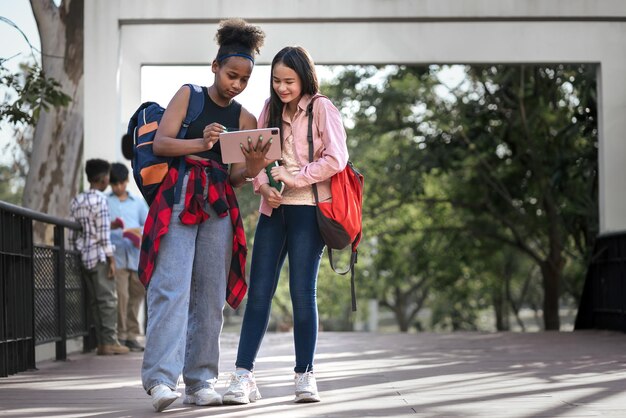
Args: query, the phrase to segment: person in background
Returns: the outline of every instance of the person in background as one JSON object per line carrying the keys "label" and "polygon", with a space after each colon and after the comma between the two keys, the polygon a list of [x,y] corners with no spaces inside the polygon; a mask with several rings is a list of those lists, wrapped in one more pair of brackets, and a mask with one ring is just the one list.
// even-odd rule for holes
{"label": "person in background", "polygon": [[107,199],[103,192],[109,186],[110,164],[106,161],[99,159],[91,159],[86,161],[85,171],[90,185],[89,190],[79,194],[72,201],[70,207],[70,217],[81,225],[82,229],[78,231],[72,230],[69,236],[70,247],[81,253],[82,272],[85,280],[88,298],[96,330],[97,344],[97,355],[125,354],[129,352],[129,348],[120,344],[117,337],[117,296],[115,280],[116,265],[113,253],[114,249],[110,237],[110,217]]}
{"label": "person in background", "polygon": [[[139,268],[140,279],[147,287],[148,319],[142,370],[143,387],[151,397],[154,409],[160,413],[181,395],[176,390],[181,373],[185,388],[184,403],[202,406],[222,404],[222,399],[215,389],[218,373],[221,336],[225,298],[234,309],[239,305],[247,289],[245,281],[246,243],[242,221],[233,187],[241,186],[266,166],[265,155],[269,146],[256,147],[246,158],[246,163],[227,165],[222,162],[219,134],[225,130],[256,129],[256,117],[234,100],[246,87],[254,66],[254,58],[262,46],[265,35],[261,29],[240,19],[231,19],[220,22],[216,37],[219,48],[211,66],[214,77],[211,86],[203,87],[204,107],[200,115],[190,124],[184,139],[176,137],[187,112],[191,89],[186,85],[180,88],[168,104],[157,130],[153,145],[154,155],[184,157],[185,169],[172,166],[150,207],[144,230]],[[175,203],[175,183],[178,176],[183,176],[181,198]]]}
{"label": "person in background", "polygon": [[[287,256],[289,261],[289,286],[293,311],[295,358],[295,403],[320,402],[314,371],[314,358],[318,333],[318,317],[316,293],[317,278],[324,245],[318,226],[312,184],[317,184],[320,202],[330,200],[330,178],[345,168],[348,160],[346,134],[340,113],[328,98],[318,95],[318,82],[313,61],[303,47],[286,47],[277,53],[272,62],[270,95],[259,117],[259,127],[280,127],[282,150],[282,165],[273,166],[270,173],[275,181],[282,181],[286,187],[282,193],[271,185],[267,173],[262,170],[254,180],[254,191],[261,194],[260,215],[257,224],[251,262],[250,287],[243,321],[235,366],[228,391],[223,395],[223,402],[229,404],[244,404],[260,398],[253,372],[256,357],[269,322],[272,300],[277,287],[282,266]],[[309,159],[307,107],[315,97],[313,116],[313,157]]]}
{"label": "person in background", "polygon": [[145,289],[138,276],[139,251],[143,229],[148,210],[147,205],[143,197],[134,195],[128,192],[129,170],[124,164],[118,163],[111,164],[110,181],[111,193],[107,196],[111,220],[111,240],[115,248],[114,252],[116,268],[115,278],[117,287],[118,303],[118,319],[117,323],[118,337],[121,344],[127,346],[131,351],[140,352],[145,349],[137,339],[141,334],[138,317],[141,305],[145,296]]}

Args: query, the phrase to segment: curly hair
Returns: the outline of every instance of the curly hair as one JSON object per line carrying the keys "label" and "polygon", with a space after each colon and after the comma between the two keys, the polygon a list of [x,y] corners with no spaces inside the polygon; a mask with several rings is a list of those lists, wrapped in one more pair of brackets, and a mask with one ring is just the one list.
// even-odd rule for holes
{"label": "curly hair", "polygon": [[219,25],[215,39],[220,47],[217,53],[218,61],[222,61],[218,57],[241,53],[248,55],[252,58],[260,52],[260,48],[264,45],[265,35],[262,29],[258,26],[247,23],[244,19],[234,18],[221,21]]}
{"label": "curly hair", "polygon": [[109,162],[101,159],[90,159],[86,161],[85,170],[87,177],[89,182],[95,183],[101,180],[103,176],[108,175],[111,167]]}

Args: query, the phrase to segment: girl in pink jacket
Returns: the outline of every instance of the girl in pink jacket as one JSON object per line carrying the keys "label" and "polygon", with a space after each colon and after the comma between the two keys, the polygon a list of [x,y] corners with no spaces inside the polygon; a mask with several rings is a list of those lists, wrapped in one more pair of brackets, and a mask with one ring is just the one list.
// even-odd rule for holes
{"label": "girl in pink jacket", "polygon": [[345,131],[339,110],[325,97],[316,98],[313,108],[313,133],[314,155],[313,161],[309,161],[309,146],[307,140],[308,118],[306,111],[308,104],[318,93],[319,88],[314,64],[306,50],[300,47],[285,47],[274,57],[271,69],[271,96],[266,102],[259,118],[259,127],[277,127],[281,129],[282,160],[280,165],[271,169],[271,177],[286,184],[282,192],[270,185],[268,176],[264,170],[254,179],[255,192],[261,194],[260,217],[257,225],[251,263],[250,284],[236,362],[237,369],[231,378],[229,390],[222,396],[225,404],[245,404],[261,397],[253,373],[255,359],[269,321],[271,305],[285,257],[289,258],[289,283],[293,312],[295,354],[295,402],[320,402],[314,374],[314,359],[318,330],[318,318],[316,294],[317,277],[324,246],[316,220],[315,201],[311,185],[317,183],[320,202],[330,199],[330,177],[344,169],[348,160]]}

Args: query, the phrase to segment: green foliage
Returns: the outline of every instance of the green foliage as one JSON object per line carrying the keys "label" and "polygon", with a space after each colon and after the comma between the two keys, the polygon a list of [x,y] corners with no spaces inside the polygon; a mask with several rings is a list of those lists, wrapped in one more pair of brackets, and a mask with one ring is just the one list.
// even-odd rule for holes
{"label": "green foliage", "polygon": [[[331,267],[326,252],[327,248],[322,257],[319,270],[317,292],[319,317],[323,329],[329,331],[352,331],[357,315],[351,311],[351,297],[350,274],[340,275],[334,272]],[[333,259],[338,269],[345,270],[348,264],[350,249],[339,251],[333,251]],[[357,308],[359,313],[363,311],[366,299],[362,297],[357,297]],[[359,280],[356,285],[357,292],[362,292],[361,284],[362,280]],[[356,270],[360,272],[357,277],[363,279],[363,274],[360,270]],[[361,262],[359,259],[359,269],[360,269]]]}
{"label": "green foliage", "polygon": [[19,205],[21,202],[23,186],[18,182],[15,181],[12,171],[10,167],[4,165],[0,165],[0,201],[3,201],[14,204]]}
{"label": "green foliage", "polygon": [[[542,271],[544,291],[542,307],[546,329],[559,329],[558,309],[564,270],[568,264],[588,261],[597,229],[597,148],[595,67],[580,65],[554,65],[550,66],[488,66],[467,68],[468,85],[466,90],[454,92],[455,100],[450,110],[431,118],[422,132],[425,138],[425,147],[421,155],[422,164],[448,174],[457,181],[448,183],[446,194],[461,216],[468,231],[513,247],[535,261]],[[582,289],[569,286],[569,290],[576,299]],[[437,107],[438,99],[434,96],[428,106]]]}
{"label": "green foliage", "polygon": [[562,277],[567,291],[575,301],[580,291],[581,276],[597,232],[597,148],[595,67],[581,65],[554,65],[546,66],[467,66],[461,85],[445,89],[438,78],[441,67],[381,67],[349,68],[324,92],[342,107],[347,123],[351,158],[365,175],[364,234],[366,243],[360,257],[372,281],[366,286],[369,294],[391,308],[402,328],[429,289],[425,303],[434,310],[434,326],[455,329],[475,329],[478,311],[492,305],[499,316],[511,305],[516,313],[521,304],[536,306],[539,280],[528,280],[532,261],[558,290]]}
{"label": "green foliage", "polygon": [[0,75],[1,91],[4,96],[0,106],[0,122],[7,122],[13,130],[13,140],[2,149],[9,161],[6,166],[0,167],[0,179],[2,183],[0,190],[0,199],[11,203],[20,204],[22,199],[23,184],[29,167],[28,161],[32,147],[32,129],[36,124],[42,109],[46,111],[53,107],[61,107],[69,105],[71,98],[62,92],[60,84],[53,79],[46,77],[44,73],[38,64],[22,64],[19,72],[13,73],[4,66],[4,60],[0,59]]}
{"label": "green foliage", "polygon": [[4,88],[5,97],[0,105],[0,120],[15,125],[22,124],[35,126],[42,110],[47,111],[52,107],[66,107],[72,99],[62,91],[61,85],[55,80],[46,76],[39,64],[21,64],[21,72],[13,73],[4,66],[0,59],[0,82]]}
{"label": "green foliage", "polygon": [[[587,257],[590,242],[597,233],[597,139],[594,67],[554,65],[556,66],[493,66],[468,68],[469,85],[467,92],[456,92],[456,102],[450,112],[439,112],[428,121],[426,129],[422,128],[426,146],[420,157],[422,164],[450,174],[461,181],[449,185],[448,194],[459,208],[463,209],[476,229],[504,227],[512,234],[511,240],[534,244],[524,246],[529,255],[543,258],[549,250],[548,242],[553,235],[547,233],[549,224],[558,228],[552,234],[569,235],[579,244],[577,251]],[[429,107],[439,107],[438,98],[433,97]]]}

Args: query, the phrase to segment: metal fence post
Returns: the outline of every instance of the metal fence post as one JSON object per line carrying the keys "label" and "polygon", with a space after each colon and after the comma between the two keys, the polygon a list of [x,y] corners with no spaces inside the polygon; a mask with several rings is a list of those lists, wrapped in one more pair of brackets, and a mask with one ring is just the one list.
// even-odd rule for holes
{"label": "metal fence post", "polygon": [[33,264],[32,241],[32,223],[30,219],[19,214],[13,213],[0,205],[0,378],[22,371],[35,368],[35,355],[34,324],[32,312],[34,304]]}
{"label": "metal fence post", "polygon": [[58,333],[60,340],[56,342],[56,360],[67,360],[67,340],[66,311],[67,307],[66,300],[66,277],[65,273],[66,261],[64,230],[63,226],[56,225],[54,228],[54,244],[57,250],[56,274],[57,280],[56,288],[58,329]]}

